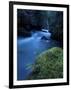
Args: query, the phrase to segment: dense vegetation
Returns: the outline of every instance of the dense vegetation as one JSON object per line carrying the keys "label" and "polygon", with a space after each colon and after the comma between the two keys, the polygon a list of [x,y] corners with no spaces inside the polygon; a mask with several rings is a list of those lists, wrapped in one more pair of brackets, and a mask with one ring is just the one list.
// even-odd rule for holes
{"label": "dense vegetation", "polygon": [[63,76],[63,52],[61,48],[55,47],[53,48],[52,48],[48,50],[47,50],[39,55],[36,60],[35,64],[33,66],[32,64],[33,71],[31,75],[28,79],[45,79],[58,78],[62,78]]}
{"label": "dense vegetation", "polygon": [[39,10],[28,10],[18,9],[17,13],[17,17],[18,23],[17,22],[18,26],[17,24],[18,28],[18,36],[31,36],[31,31],[39,30],[46,29],[47,29],[52,33],[51,38],[56,40],[59,41],[63,41],[63,12],[59,11],[47,11],[41,10],[43,11]]}

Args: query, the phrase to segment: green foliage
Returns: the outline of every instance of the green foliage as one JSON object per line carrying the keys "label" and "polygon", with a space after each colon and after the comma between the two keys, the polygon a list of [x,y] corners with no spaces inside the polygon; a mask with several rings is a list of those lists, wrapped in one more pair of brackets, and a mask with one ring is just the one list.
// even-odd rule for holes
{"label": "green foliage", "polygon": [[36,63],[32,66],[33,70],[33,71],[31,75],[28,79],[45,79],[58,78],[63,78],[63,52],[61,48],[55,47],[53,48],[52,48],[47,51],[45,51],[39,55],[36,59]]}

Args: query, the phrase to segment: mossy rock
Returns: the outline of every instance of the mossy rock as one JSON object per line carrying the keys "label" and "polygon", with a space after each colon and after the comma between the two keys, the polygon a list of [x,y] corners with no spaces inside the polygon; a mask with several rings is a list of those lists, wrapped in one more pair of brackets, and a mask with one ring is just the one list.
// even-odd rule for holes
{"label": "mossy rock", "polygon": [[63,52],[62,48],[55,47],[53,48],[52,48],[48,50],[44,51],[44,52],[37,56],[36,61],[36,62],[33,66],[32,64],[33,71],[30,77],[28,78],[31,79],[50,79],[54,78],[52,79],[56,78],[54,79],[59,78],[63,78]]}

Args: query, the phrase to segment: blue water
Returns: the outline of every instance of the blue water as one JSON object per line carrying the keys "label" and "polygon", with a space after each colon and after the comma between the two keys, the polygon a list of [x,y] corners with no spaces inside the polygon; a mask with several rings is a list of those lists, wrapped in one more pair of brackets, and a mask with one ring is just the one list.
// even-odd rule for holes
{"label": "blue water", "polygon": [[[18,38],[17,41],[17,80],[27,80],[27,78],[30,74],[32,72],[32,68],[28,68],[28,65],[33,64],[34,64],[37,56],[38,55],[42,52],[52,47],[60,47],[60,42],[54,41],[56,40],[51,40],[50,38],[51,34],[48,32],[43,32],[39,31],[39,32],[32,33],[32,36],[27,38]],[[48,36],[48,40],[42,40],[41,37],[44,36]]]}

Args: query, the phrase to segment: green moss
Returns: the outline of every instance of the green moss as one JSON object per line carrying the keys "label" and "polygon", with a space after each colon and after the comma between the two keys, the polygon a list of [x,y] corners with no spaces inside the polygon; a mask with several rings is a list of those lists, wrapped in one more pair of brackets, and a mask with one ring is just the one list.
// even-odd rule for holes
{"label": "green moss", "polygon": [[63,76],[63,50],[61,48],[56,47],[52,48],[48,50],[45,51],[38,56],[37,55],[36,62],[33,66],[32,69],[33,67],[33,71],[30,77],[28,78],[31,79],[45,79],[58,78],[62,78]]}

